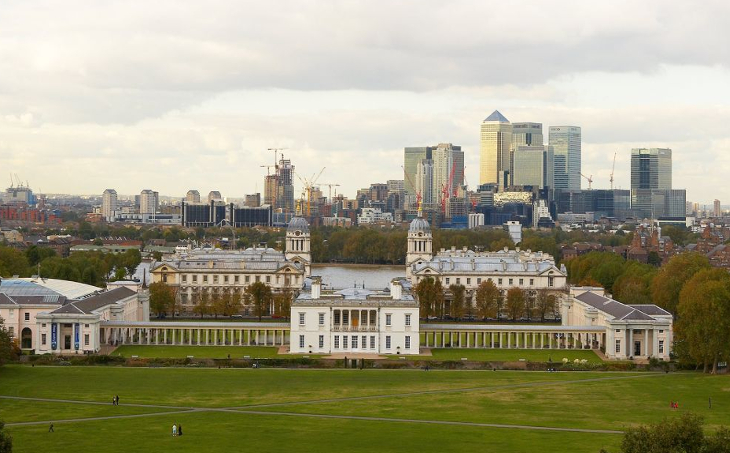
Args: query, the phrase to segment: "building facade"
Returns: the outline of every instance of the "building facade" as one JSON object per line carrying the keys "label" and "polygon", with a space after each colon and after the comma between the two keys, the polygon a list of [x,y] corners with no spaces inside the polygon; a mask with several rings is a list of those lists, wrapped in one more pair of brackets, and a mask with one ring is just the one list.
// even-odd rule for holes
{"label": "building facade", "polygon": [[512,148],[513,128],[512,124],[500,112],[496,110],[482,122],[480,132],[480,175],[479,184],[493,183],[502,186],[510,184],[504,178],[509,178],[510,162],[510,153]]}
{"label": "building facade", "polygon": [[406,282],[399,280],[392,280],[389,293],[358,288],[354,288],[337,291],[323,291],[319,277],[313,277],[311,292],[303,292],[292,304],[291,311],[290,352],[296,354],[362,354],[415,355],[419,354],[419,306],[411,294],[402,287]]}
{"label": "building facade", "polygon": [[154,214],[157,212],[159,205],[159,193],[148,189],[144,189],[140,194],[139,199],[139,214]]}
{"label": "building facade", "polygon": [[566,190],[581,190],[581,161],[582,145],[581,128],[576,126],[551,126],[549,129],[549,140],[548,144],[553,148],[554,160],[554,188]]}
{"label": "building facade", "polygon": [[113,222],[115,220],[117,211],[119,210],[118,205],[118,198],[117,193],[115,189],[106,189],[102,196],[102,215],[105,221],[109,222]]}

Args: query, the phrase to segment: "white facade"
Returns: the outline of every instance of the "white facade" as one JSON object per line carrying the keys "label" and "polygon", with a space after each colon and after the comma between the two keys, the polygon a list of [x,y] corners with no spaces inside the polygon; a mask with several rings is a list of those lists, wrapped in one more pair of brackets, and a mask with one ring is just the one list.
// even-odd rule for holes
{"label": "white facade", "polygon": [[582,287],[573,287],[570,291],[570,297],[561,302],[562,325],[581,326],[599,326],[606,329],[602,341],[605,346],[605,355],[610,359],[647,359],[652,357],[669,361],[673,337],[673,319],[670,313],[655,305],[627,305],[605,296],[602,288]]}
{"label": "white facade", "polygon": [[474,229],[485,225],[485,217],[483,213],[470,213],[468,217],[468,229]]}
{"label": "white facade", "polygon": [[338,291],[322,291],[320,278],[314,277],[311,292],[301,294],[291,305],[290,352],[294,354],[367,354],[410,355],[419,354],[419,306],[411,294],[403,290],[401,281],[395,279],[391,284],[390,293],[354,288]]}
{"label": "white facade", "polygon": [[158,192],[147,189],[144,189],[140,194],[139,214],[155,214],[157,211],[159,203],[159,196]]}
{"label": "white facade", "polygon": [[518,221],[507,221],[504,225],[505,230],[507,231],[511,239],[514,244],[519,244],[522,240],[522,224]]}
{"label": "white facade", "polygon": [[361,213],[358,217],[358,224],[364,224],[387,223],[393,223],[393,217],[392,213],[388,212],[383,213],[380,208],[362,208]]}

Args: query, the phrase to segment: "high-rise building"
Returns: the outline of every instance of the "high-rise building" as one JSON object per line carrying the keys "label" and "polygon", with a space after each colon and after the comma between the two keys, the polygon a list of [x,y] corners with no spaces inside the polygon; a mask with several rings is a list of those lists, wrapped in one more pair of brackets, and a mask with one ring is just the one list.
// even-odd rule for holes
{"label": "high-rise building", "polygon": [[[405,195],[404,204],[407,209],[416,204],[416,194],[419,190],[415,187],[419,185],[418,178],[419,168],[423,163],[424,159],[430,160],[432,157],[433,147],[406,147],[404,150],[404,189]],[[425,194],[422,191],[422,196]]]}
{"label": "high-rise building", "polygon": [[672,188],[672,153],[671,149],[656,148],[634,148],[631,152],[631,189],[657,189],[668,190]]}
{"label": "high-rise building", "polygon": [[245,206],[248,207],[259,207],[261,204],[261,198],[260,193],[256,193],[254,194],[249,194],[245,195]]}
{"label": "high-rise building", "polygon": [[198,190],[197,190],[192,189],[187,192],[185,200],[188,203],[200,203],[201,197],[200,199],[200,194]]}
{"label": "high-rise building", "polygon": [[110,222],[114,221],[116,214],[118,210],[118,198],[117,193],[115,189],[107,189],[103,192],[102,201],[102,215],[105,221]]}
{"label": "high-rise building", "polygon": [[485,119],[481,125],[480,136],[480,184],[491,183],[497,183],[501,186],[507,184],[504,179],[509,178],[510,162],[510,153],[512,145],[512,141],[513,129],[512,124],[498,111],[496,110]]}
{"label": "high-rise building", "polygon": [[429,207],[434,204],[434,200],[433,196],[434,192],[433,187],[433,169],[434,165],[432,159],[422,159],[417,168],[417,172],[415,178],[415,193],[421,194],[421,206],[427,206]]}
{"label": "high-rise building", "polygon": [[449,198],[453,196],[463,184],[464,176],[464,155],[460,146],[455,146],[450,143],[442,143],[433,148],[433,167],[432,200],[440,200],[444,197]]}
{"label": "high-rise building", "polygon": [[139,201],[139,214],[154,214],[157,212],[159,204],[159,193],[148,189],[144,189],[140,194]]}
{"label": "high-rise building", "polygon": [[534,146],[543,146],[543,128],[541,123],[521,122],[512,124],[513,128],[512,144],[514,148],[521,145]]}
{"label": "high-rise building", "polygon": [[554,161],[554,188],[565,190],[581,190],[581,128],[576,126],[551,126],[549,129],[549,140],[548,144],[553,147]]}
{"label": "high-rise building", "polygon": [[294,167],[289,159],[284,159],[283,154],[275,168],[275,173],[265,176],[264,193],[264,204],[272,205],[275,211],[287,213],[293,213],[295,208],[294,199],[294,190],[293,181]]}
{"label": "high-rise building", "polygon": [[553,149],[551,146],[527,145],[520,145],[515,147],[513,155],[513,167],[512,184],[516,186],[531,186],[538,188],[553,187]]}
{"label": "high-rise building", "polygon": [[722,215],[721,206],[720,200],[715,199],[713,205],[713,211],[714,217],[719,217]]}
{"label": "high-rise building", "polygon": [[221,202],[223,201],[221,193],[218,191],[210,191],[208,195],[208,203],[213,202]]}

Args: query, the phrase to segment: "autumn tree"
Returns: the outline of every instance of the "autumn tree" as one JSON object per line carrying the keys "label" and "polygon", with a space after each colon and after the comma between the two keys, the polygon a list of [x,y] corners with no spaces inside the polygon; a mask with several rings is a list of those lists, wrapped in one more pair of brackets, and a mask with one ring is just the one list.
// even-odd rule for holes
{"label": "autumn tree", "polygon": [[424,278],[418,282],[415,288],[415,292],[420,306],[420,314],[425,320],[433,316],[434,316],[436,301],[436,292],[434,279],[427,277],[429,278]]}
{"label": "autumn tree", "polygon": [[440,279],[436,279],[434,283],[434,298],[433,305],[436,314],[437,312],[439,316],[442,320],[445,316],[445,304],[444,289]]}
{"label": "autumn tree", "polygon": [[626,430],[621,445],[621,451],[625,453],[655,453],[660,452],[705,453],[730,453],[730,431],[725,427],[719,427],[713,435],[706,434],[703,428],[703,421],[701,417],[691,413],[685,413],[677,418],[668,418],[659,423],[654,425],[633,427]]}
{"label": "autumn tree", "polygon": [[169,310],[174,318],[176,309],[178,305],[177,298],[177,290],[163,282],[156,282],[149,285],[150,303],[150,308],[155,312],[159,314],[166,314]]}
{"label": "autumn tree", "polygon": [[678,318],[676,325],[676,336],[678,341],[686,341],[689,355],[698,363],[702,364],[705,372],[710,370],[713,374],[717,372],[718,362],[730,357],[730,275],[725,269],[704,269],[696,273],[684,286],[681,291],[677,308]]}
{"label": "autumn tree", "polygon": [[12,453],[12,438],[4,429],[4,422],[0,421],[0,453]]}
{"label": "autumn tree", "polygon": [[20,351],[3,324],[3,319],[0,317],[0,367],[4,364],[15,360],[19,357]]}
{"label": "autumn tree", "polygon": [[235,301],[234,297],[232,293],[226,289],[223,289],[220,293],[216,293],[216,297],[213,303],[214,305],[214,313],[219,314],[223,316],[229,316],[236,313],[238,308],[234,302]]}
{"label": "autumn tree", "polygon": [[451,303],[449,307],[450,311],[450,316],[455,319],[459,319],[463,317],[465,313],[465,286],[458,284],[453,284],[448,287],[452,295]]}
{"label": "autumn tree", "polygon": [[557,303],[557,299],[555,295],[550,293],[547,289],[543,288],[543,289],[538,290],[535,299],[535,307],[536,313],[540,316],[541,322],[545,322],[547,312],[548,313],[554,313],[556,309]]}
{"label": "autumn tree", "polygon": [[260,322],[264,315],[268,314],[268,310],[272,299],[272,292],[269,286],[262,282],[255,282],[248,287],[246,291],[249,296],[254,308],[254,315],[258,317]]}
{"label": "autumn tree", "polygon": [[513,287],[508,290],[506,298],[506,309],[512,321],[516,321],[524,315],[526,295],[523,289],[517,287]]}
{"label": "autumn tree", "polygon": [[293,296],[292,292],[288,290],[281,292],[274,295],[274,313],[278,316],[284,318],[289,319],[291,310],[291,304]]}
{"label": "autumn tree", "polygon": [[680,293],[685,283],[691,279],[700,270],[711,268],[708,258],[703,255],[698,253],[684,253],[672,257],[665,265],[661,267],[658,273],[652,281],[651,291],[653,302],[676,316]]}
{"label": "autumn tree", "polygon": [[480,319],[493,318],[497,318],[497,313],[499,306],[499,301],[501,298],[501,293],[491,279],[488,279],[480,284],[477,290],[476,296],[477,313]]}
{"label": "autumn tree", "polygon": [[203,318],[205,315],[210,313],[209,293],[204,290],[194,295],[195,301],[193,308],[193,312]]}

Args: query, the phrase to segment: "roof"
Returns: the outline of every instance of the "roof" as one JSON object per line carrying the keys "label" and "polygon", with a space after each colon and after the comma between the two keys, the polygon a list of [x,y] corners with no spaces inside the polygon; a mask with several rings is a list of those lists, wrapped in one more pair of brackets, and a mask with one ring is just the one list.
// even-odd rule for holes
{"label": "roof", "polygon": [[506,251],[478,253],[473,251],[441,252],[430,260],[423,260],[413,265],[413,273],[418,273],[428,268],[440,274],[448,274],[452,273],[465,274],[473,273],[478,274],[492,273],[507,274],[530,274],[539,275],[552,270],[558,275],[565,275],[562,271],[556,267],[552,257],[546,254],[536,254],[524,252],[520,252],[516,251]]}
{"label": "roof", "polygon": [[631,304],[627,305],[638,310],[650,316],[672,316],[672,314],[660,307],[656,305],[652,304]]}
{"label": "roof", "polygon": [[15,278],[13,279],[3,279],[0,282],[0,292],[9,296],[16,300],[18,296],[50,296],[63,297],[69,299],[80,299],[103,290],[93,286],[81,283],[64,280],[35,278]]}
{"label": "roof", "polygon": [[116,303],[136,294],[136,292],[126,287],[119,287],[114,289],[89,298],[67,304],[53,311],[52,314],[60,314],[64,313],[77,314],[89,314],[103,307]]}
{"label": "roof", "polygon": [[592,292],[588,291],[574,297],[578,300],[611,316],[616,320],[641,320],[652,321],[656,319],[652,317],[640,310],[607,297],[599,295]]}
{"label": "roof", "polygon": [[292,231],[299,230],[305,233],[309,232],[309,224],[303,217],[299,217],[292,218],[287,227],[287,231]]}
{"label": "roof", "polygon": [[496,122],[509,123],[509,120],[505,117],[497,110],[494,111],[494,112],[487,117],[484,121],[485,122]]}
{"label": "roof", "polygon": [[428,222],[424,219],[419,217],[412,220],[409,227],[409,232],[421,232],[426,233],[430,232],[430,226]]}

